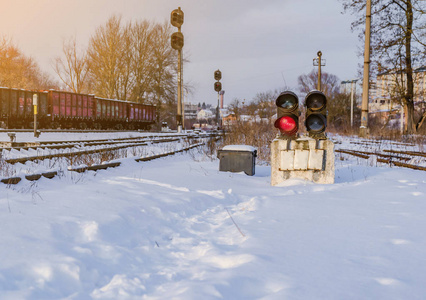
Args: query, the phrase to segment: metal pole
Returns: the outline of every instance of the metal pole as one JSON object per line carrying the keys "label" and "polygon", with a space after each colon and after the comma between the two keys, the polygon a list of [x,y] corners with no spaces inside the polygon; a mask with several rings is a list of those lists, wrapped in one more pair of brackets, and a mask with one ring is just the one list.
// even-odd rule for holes
{"label": "metal pole", "polygon": [[38,137],[37,130],[37,113],[38,98],[37,94],[33,94],[33,99],[34,115],[34,137]]}
{"label": "metal pole", "polygon": [[322,52],[320,51],[319,50],[317,54],[318,56],[318,82],[317,87],[318,91],[321,91],[321,60]]}
{"label": "metal pole", "polygon": [[360,137],[367,137],[368,133],[368,115],[369,93],[369,80],[370,58],[370,45],[371,13],[371,0],[367,0],[366,7],[366,16],[365,39],[364,62],[363,85],[362,101],[361,110],[362,108],[361,115],[361,124],[359,134]]}
{"label": "metal pole", "polygon": [[183,84],[183,55],[182,51],[180,51],[181,59],[181,90],[180,88],[181,96],[181,104],[182,122],[182,129],[185,130],[184,115],[184,101]]}
{"label": "metal pole", "polygon": [[34,137],[37,137],[37,105],[34,105]]}
{"label": "metal pole", "polygon": [[[177,130],[179,134],[182,130],[182,81],[182,60],[181,62],[182,56],[182,51],[178,49],[178,94],[177,113]],[[180,31],[180,26],[178,29],[179,33]]]}
{"label": "metal pole", "polygon": [[185,101],[184,92],[182,95],[182,123],[183,129],[185,132]]}
{"label": "metal pole", "polygon": [[218,97],[217,112],[217,128],[221,127],[220,126],[220,112],[219,108],[220,108],[219,104],[220,92],[218,92]]}
{"label": "metal pole", "polygon": [[351,114],[351,120],[350,118],[351,125],[351,129],[353,126],[353,115],[354,99],[354,81],[351,81],[351,112],[350,110]]}

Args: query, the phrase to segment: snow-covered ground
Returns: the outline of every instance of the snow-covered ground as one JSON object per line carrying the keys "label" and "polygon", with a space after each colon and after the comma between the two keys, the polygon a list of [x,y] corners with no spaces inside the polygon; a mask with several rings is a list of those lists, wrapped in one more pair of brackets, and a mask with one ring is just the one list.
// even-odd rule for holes
{"label": "snow-covered ground", "polygon": [[270,187],[270,166],[256,166],[255,177],[237,173],[218,172],[219,162],[206,157],[203,151],[193,150],[187,153],[139,164],[132,159],[123,159],[120,168],[82,174],[67,172],[51,180],[43,178],[36,182],[23,181],[15,186],[0,185],[0,299],[299,299],[426,299],[426,172],[376,165],[355,157],[337,154],[335,184],[321,185],[292,179],[279,187]]}

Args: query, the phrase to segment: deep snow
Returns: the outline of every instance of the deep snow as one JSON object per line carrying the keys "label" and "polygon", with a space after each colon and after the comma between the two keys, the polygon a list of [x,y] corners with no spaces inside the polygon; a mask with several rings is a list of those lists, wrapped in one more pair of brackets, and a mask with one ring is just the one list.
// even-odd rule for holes
{"label": "deep snow", "polygon": [[279,187],[270,187],[270,166],[256,166],[256,175],[251,177],[241,173],[218,172],[219,162],[206,157],[202,151],[193,150],[188,153],[142,163],[127,158],[119,168],[81,174],[67,172],[51,180],[44,178],[34,183],[24,180],[15,186],[0,185],[0,299],[425,299],[426,288],[426,172],[407,169],[371,165],[362,160],[343,155],[344,160],[336,159],[336,184],[322,185],[292,179]]}

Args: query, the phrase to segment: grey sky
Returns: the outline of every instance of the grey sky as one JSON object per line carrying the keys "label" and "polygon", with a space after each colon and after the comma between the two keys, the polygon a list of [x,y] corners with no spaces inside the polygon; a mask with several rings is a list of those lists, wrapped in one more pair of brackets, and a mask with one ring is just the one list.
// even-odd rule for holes
{"label": "grey sky", "polygon": [[90,37],[98,26],[104,24],[111,15],[118,14],[126,20],[147,19],[163,22],[169,19],[171,11],[179,6],[185,12],[185,22],[182,28],[185,39],[184,52],[191,62],[185,65],[184,80],[194,87],[194,95],[188,95],[188,100],[193,103],[204,102],[213,104],[217,102],[217,94],[213,89],[213,73],[217,68],[222,71],[222,84],[225,91],[225,102],[228,103],[235,98],[250,100],[259,92],[278,89],[283,89],[286,85],[295,91],[297,87],[297,77],[312,70],[312,59],[316,57],[317,50],[321,50],[327,65],[322,69],[338,76],[342,81],[356,77],[358,64],[362,63],[362,58],[356,55],[358,47],[362,45],[358,41],[356,33],[350,32],[351,15],[341,14],[342,8],[338,0],[203,0],[0,0],[3,15],[0,19],[0,34],[12,37],[14,42],[28,55],[36,59],[44,70],[54,74],[50,63],[54,57],[62,54],[62,41],[76,34],[78,43],[85,47]]}

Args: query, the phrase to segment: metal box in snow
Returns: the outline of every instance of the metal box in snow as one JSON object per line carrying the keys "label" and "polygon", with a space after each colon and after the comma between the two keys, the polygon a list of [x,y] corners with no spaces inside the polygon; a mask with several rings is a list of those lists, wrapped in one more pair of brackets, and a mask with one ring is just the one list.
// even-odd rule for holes
{"label": "metal box in snow", "polygon": [[232,172],[243,172],[252,177],[255,173],[255,159],[257,155],[257,151],[254,147],[245,145],[227,145],[223,149],[218,151],[218,157],[220,161],[219,167],[219,171]]}

